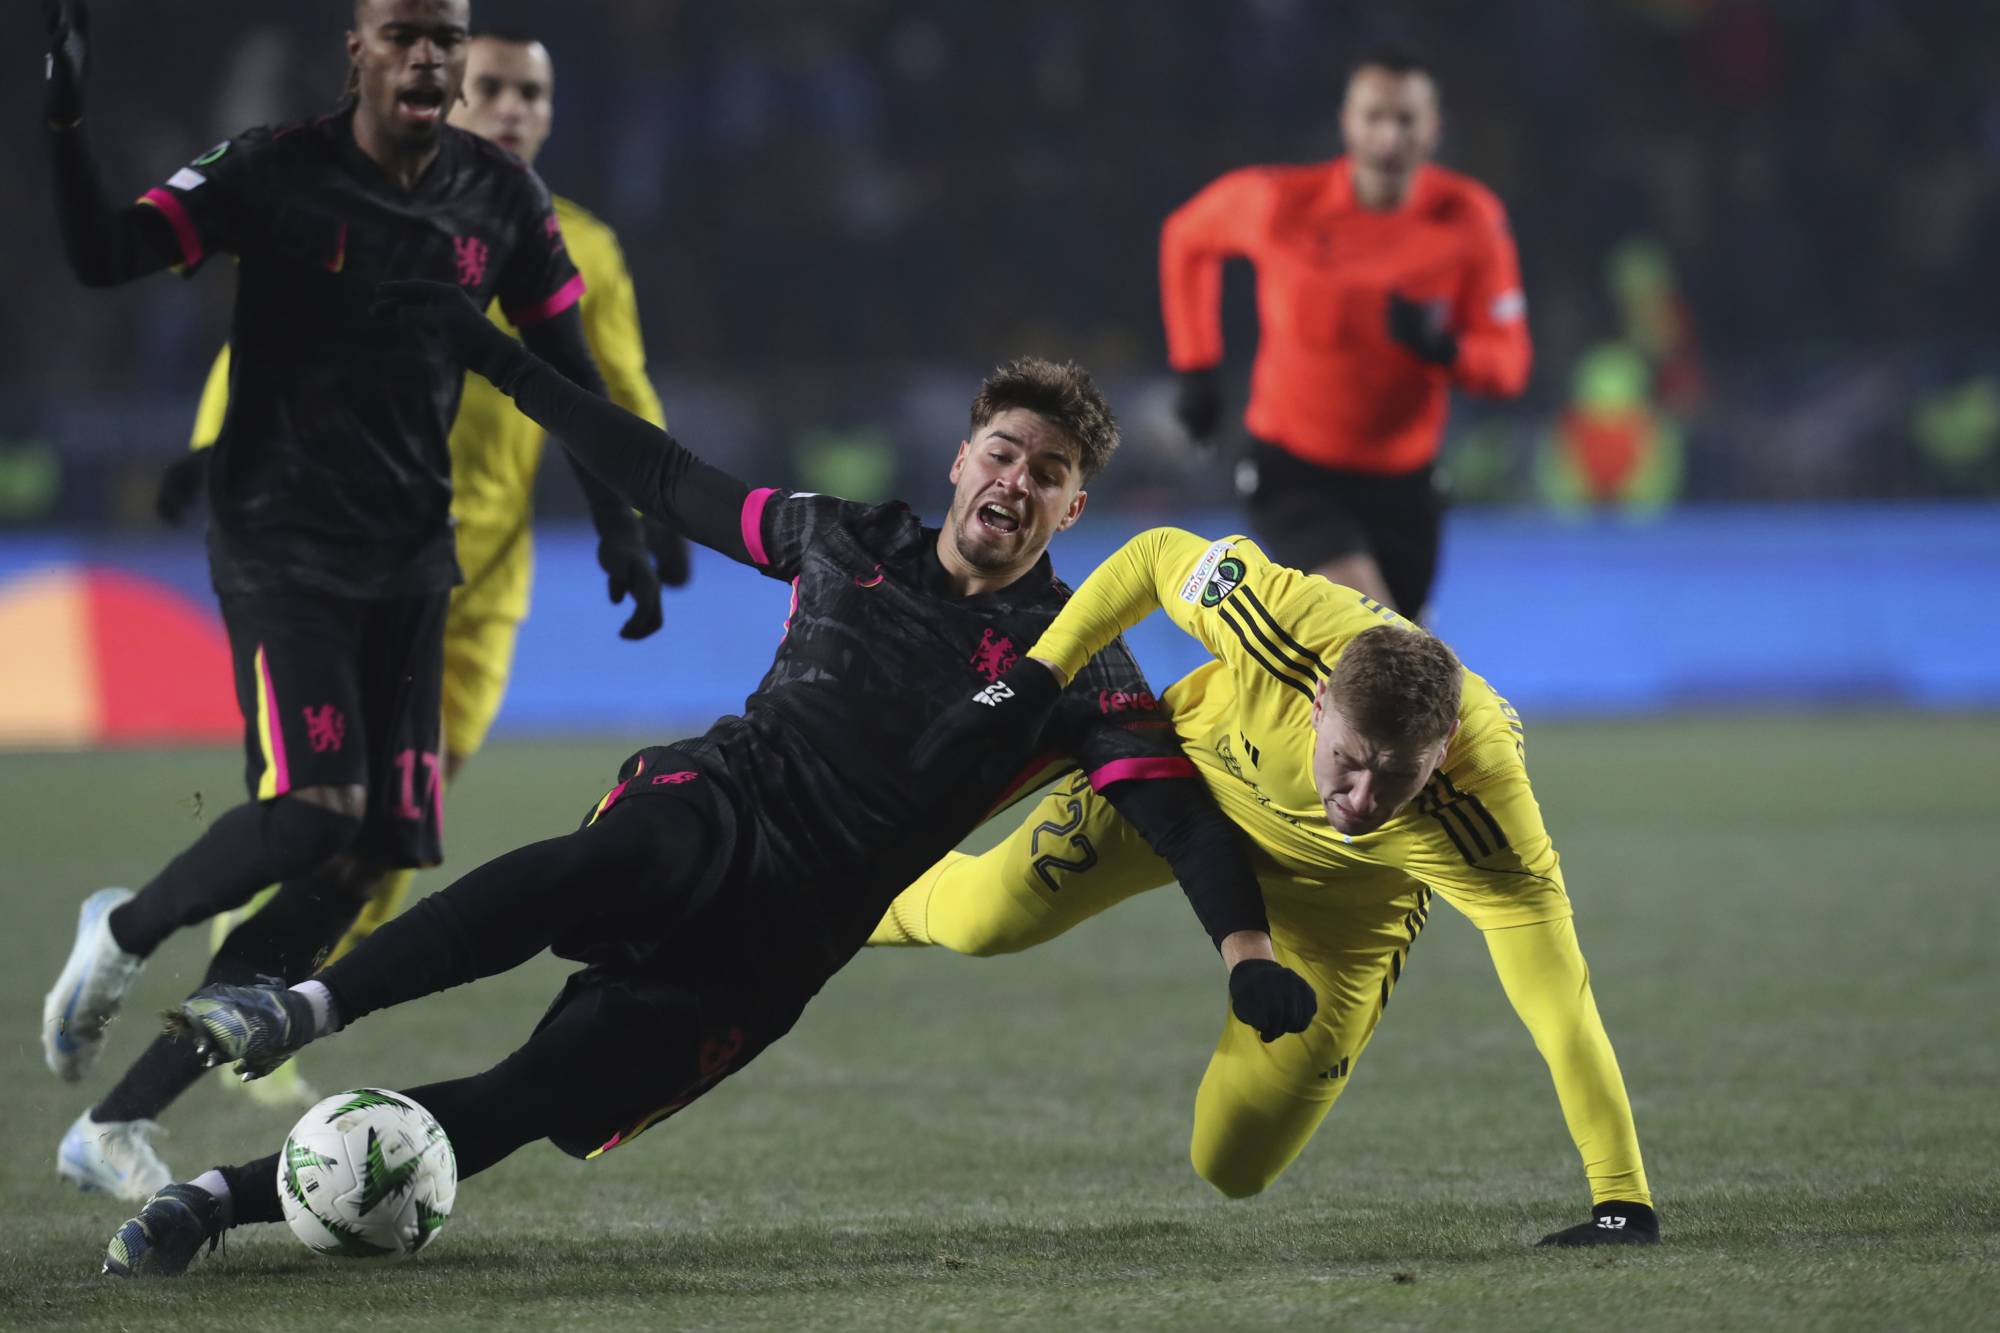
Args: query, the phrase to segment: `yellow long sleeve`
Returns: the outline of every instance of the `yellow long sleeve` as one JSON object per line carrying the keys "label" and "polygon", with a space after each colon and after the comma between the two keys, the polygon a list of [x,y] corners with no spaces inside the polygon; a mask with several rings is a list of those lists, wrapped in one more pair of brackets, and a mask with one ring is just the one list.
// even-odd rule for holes
{"label": "yellow long sleeve", "polygon": [[1572,918],[1486,931],[1484,937],[1502,986],[1550,1069],[1564,1117],[1589,1179],[1594,1204],[1613,1200],[1651,1204],[1631,1108],[1614,1051],[1599,1016]]}
{"label": "yellow long sleeve", "polygon": [[582,238],[582,248],[572,239],[573,256],[586,277],[587,291],[580,309],[587,341],[604,380],[609,398],[622,408],[664,430],[666,424],[660,400],[648,374],[633,281],[613,232],[592,217],[587,228],[578,224],[575,216],[583,212],[572,205],[571,215],[564,218],[564,228]]}
{"label": "yellow long sleeve", "polygon": [[1095,654],[1164,603],[1176,568],[1189,564],[1208,543],[1181,529],[1161,527],[1139,533],[1106,559],[1080,586],[1051,625],[1038,640],[1029,655],[1055,664],[1071,677]]}

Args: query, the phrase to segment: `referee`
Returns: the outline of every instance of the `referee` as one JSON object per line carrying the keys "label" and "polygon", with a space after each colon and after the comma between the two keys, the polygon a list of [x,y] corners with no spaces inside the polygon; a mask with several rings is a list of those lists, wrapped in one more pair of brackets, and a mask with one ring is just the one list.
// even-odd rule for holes
{"label": "referee", "polygon": [[1382,51],[1361,61],[1350,74],[1340,120],[1348,153],[1325,164],[1248,166],[1218,178],[1167,218],[1161,235],[1161,293],[1170,364],[1180,377],[1176,414],[1196,441],[1211,439],[1221,418],[1221,266],[1228,257],[1247,258],[1255,268],[1260,335],[1245,418],[1251,449],[1237,476],[1261,542],[1275,561],[1351,586],[1414,619],[1421,617],[1436,575],[1442,504],[1432,475],[1452,384],[1482,395],[1517,396],[1527,383],[1531,352],[1517,258],[1502,205],[1481,183],[1430,163],[1440,132],[1439,96],[1430,70],[1409,54]]}

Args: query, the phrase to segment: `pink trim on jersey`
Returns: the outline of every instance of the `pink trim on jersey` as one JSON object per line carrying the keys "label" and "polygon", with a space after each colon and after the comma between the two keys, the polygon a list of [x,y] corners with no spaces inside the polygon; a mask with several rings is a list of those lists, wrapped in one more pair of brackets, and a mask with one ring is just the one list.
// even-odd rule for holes
{"label": "pink trim on jersey", "polygon": [[284,795],[290,791],[289,772],[281,720],[281,712],[268,665],[268,655],[260,643],[257,664],[263,680],[267,727],[269,732],[270,750],[269,758],[273,772],[274,787],[273,796]]}
{"label": "pink trim on jersey", "polygon": [[1130,758],[1111,761],[1090,772],[1087,776],[1093,790],[1100,792],[1113,783],[1126,780],[1195,777],[1198,773],[1193,763],[1183,756]]}
{"label": "pink trim on jersey", "polygon": [[747,553],[754,564],[761,566],[769,563],[763,540],[762,523],[764,512],[772,496],[776,494],[776,488],[762,487],[750,491],[745,500],[740,515],[741,534]]}
{"label": "pink trim on jersey", "polygon": [[585,283],[581,274],[577,274],[552,294],[537,304],[519,311],[503,311],[518,330],[558,316],[576,304],[585,293]]}
{"label": "pink trim on jersey", "polygon": [[155,207],[167,220],[174,234],[186,267],[192,267],[202,260],[204,251],[199,234],[181,201],[174,195],[162,187],[153,187],[144,193],[137,202]]}
{"label": "pink trim on jersey", "polygon": [[790,602],[780,639],[788,637],[792,622],[797,612],[799,601],[800,576],[795,576],[791,583]]}

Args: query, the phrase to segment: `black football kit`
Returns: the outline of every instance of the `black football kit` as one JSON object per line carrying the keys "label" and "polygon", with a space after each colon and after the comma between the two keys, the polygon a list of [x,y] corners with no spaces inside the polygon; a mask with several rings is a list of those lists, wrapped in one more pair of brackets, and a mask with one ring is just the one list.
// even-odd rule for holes
{"label": "black football kit", "polygon": [[[440,860],[442,635],[449,590],[456,581],[447,441],[465,371],[451,347],[370,314],[371,293],[382,279],[421,277],[451,282],[480,303],[496,297],[530,340],[581,384],[600,388],[574,308],[583,284],[565,250],[546,187],[515,158],[478,137],[446,127],[428,169],[406,190],[357,146],[351,102],[309,122],[241,134],[202,153],[128,206],[109,202],[80,122],[50,121],[55,200],[68,260],[87,285],[111,286],[171,267],[190,274],[219,253],[237,261],[230,405],[209,472],[211,570],[231,648],[252,802],[225,812],[131,899],[108,915],[114,941],[143,958],[176,930],[241,905],[269,884],[282,884],[277,900],[223,943],[208,980],[304,976],[350,923],[379,869]],[[157,1042],[93,1111],[99,1121],[151,1119],[199,1075],[184,1053]],[[647,560],[635,518],[593,481],[594,508]],[[366,792],[362,817],[287,794],[346,787]]]}

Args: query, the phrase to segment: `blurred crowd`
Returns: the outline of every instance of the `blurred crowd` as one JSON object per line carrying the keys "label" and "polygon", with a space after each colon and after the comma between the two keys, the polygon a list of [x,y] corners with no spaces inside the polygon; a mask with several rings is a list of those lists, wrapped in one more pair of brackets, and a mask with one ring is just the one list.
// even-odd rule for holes
{"label": "blurred crowd", "polygon": [[[607,218],[624,238],[670,419],[717,454],[819,470],[850,489],[904,484],[915,446],[951,439],[977,371],[1023,349],[1079,356],[1118,391],[1138,458],[1114,488],[1134,497],[1172,490],[1209,465],[1173,452],[1155,282],[1156,231],[1166,211],[1230,166],[1333,156],[1341,82],[1354,57],[1385,43],[1413,48],[1434,66],[1445,100],[1444,162],[1485,180],[1509,207],[1526,278],[1538,366],[1526,400],[1497,408],[1461,400],[1448,457],[1464,499],[1642,506],[1698,498],[2000,493],[2000,348],[1988,310],[2000,278],[2000,118],[2000,8],[1926,0],[1653,0],[1365,5],[1301,1],[916,4],[915,0],[576,1],[475,0],[475,23],[543,35],[557,63],[557,131],[540,165],[551,185]],[[47,206],[31,7],[16,12],[0,139],[0,277],[11,297],[0,330],[0,522],[40,511],[10,499],[50,465],[75,488],[73,457],[158,458],[179,445],[203,369],[225,329],[230,281],[217,264],[186,288],[163,277],[117,293],[83,293],[65,271]],[[135,193],[228,132],[324,107],[340,87],[346,0],[99,0],[93,127],[113,190]],[[1231,283],[1231,366],[1240,379],[1255,331],[1246,282]],[[69,512],[123,512],[116,494]]]}

